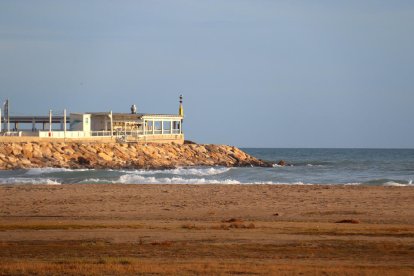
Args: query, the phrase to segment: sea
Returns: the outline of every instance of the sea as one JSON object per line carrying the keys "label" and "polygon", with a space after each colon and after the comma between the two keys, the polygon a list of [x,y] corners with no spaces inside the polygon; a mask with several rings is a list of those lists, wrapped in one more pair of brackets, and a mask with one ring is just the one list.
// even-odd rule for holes
{"label": "sea", "polygon": [[[296,148],[292,149],[284,148],[243,148],[244,151],[258,158],[275,162],[275,166],[267,168],[255,167],[240,167],[234,168],[218,167],[185,167],[163,170],[129,170],[107,169],[103,170],[85,169],[44,168],[6,171],[0,171],[0,184],[43,184],[58,185],[63,183],[68,184],[170,184],[261,184],[306,185],[318,184],[327,185],[362,185],[385,186],[414,186],[414,149],[307,149]],[[276,165],[280,160],[284,160],[287,165],[283,166]]]}

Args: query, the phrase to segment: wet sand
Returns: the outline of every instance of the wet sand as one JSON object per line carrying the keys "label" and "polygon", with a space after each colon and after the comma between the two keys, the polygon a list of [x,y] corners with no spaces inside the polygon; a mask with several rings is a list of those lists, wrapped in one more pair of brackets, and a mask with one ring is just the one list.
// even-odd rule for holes
{"label": "wet sand", "polygon": [[28,273],[37,274],[134,274],[138,273],[190,275],[195,274],[309,274],[361,274],[412,275],[414,271],[414,187],[325,186],[317,185],[100,185],[77,185],[13,185],[0,187],[0,275]]}

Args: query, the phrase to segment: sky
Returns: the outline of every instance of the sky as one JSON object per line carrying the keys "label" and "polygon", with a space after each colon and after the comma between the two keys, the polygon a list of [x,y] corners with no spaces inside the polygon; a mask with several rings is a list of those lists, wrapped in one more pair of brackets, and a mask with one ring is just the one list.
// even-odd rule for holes
{"label": "sky", "polygon": [[185,114],[184,127],[186,138],[201,143],[231,144],[242,147],[414,148],[414,1],[351,0],[347,1],[276,1],[242,0],[196,1],[192,0],[170,1],[91,1],[46,1],[0,0],[0,101],[9,98],[11,115],[48,114],[49,109],[60,114],[65,107],[69,112],[100,111],[129,112],[130,105],[137,104],[138,112],[155,113],[178,113],[178,96],[183,93]]}

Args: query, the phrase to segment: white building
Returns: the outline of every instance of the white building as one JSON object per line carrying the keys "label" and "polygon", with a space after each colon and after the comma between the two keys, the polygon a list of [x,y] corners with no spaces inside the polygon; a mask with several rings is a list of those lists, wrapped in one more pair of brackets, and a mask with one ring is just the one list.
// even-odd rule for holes
{"label": "white building", "polygon": [[[18,136],[48,138],[79,139],[120,139],[124,141],[149,142],[169,142],[184,143],[184,137],[182,125],[184,116],[182,102],[182,96],[180,96],[180,104],[178,114],[152,114],[136,113],[136,108],[134,104],[131,108],[131,113],[94,112],[76,113],[72,113],[67,118],[65,110],[62,116],[53,116],[51,111],[48,116],[16,116],[7,118],[7,124],[11,122],[14,126],[13,130],[8,129],[1,134],[4,136]],[[25,130],[19,130],[19,124],[31,124],[31,131]],[[53,124],[61,126],[58,129],[52,128]],[[40,130],[36,130],[39,123],[42,126]],[[66,127],[69,121],[69,128]]]}

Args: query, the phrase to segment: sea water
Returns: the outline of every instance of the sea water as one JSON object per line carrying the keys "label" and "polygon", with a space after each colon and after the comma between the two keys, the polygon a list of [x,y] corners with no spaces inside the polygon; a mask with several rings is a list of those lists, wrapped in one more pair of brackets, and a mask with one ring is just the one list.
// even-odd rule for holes
{"label": "sea water", "polygon": [[414,149],[261,149],[245,148],[244,151],[256,157],[277,163],[279,160],[283,160],[289,165],[281,167],[276,165],[270,168],[246,167],[236,168],[214,167],[195,167],[164,170],[102,170],[84,169],[76,170],[57,168],[48,168],[6,171],[0,171],[0,184],[58,184],[65,183],[70,184],[87,183],[152,184],[287,184],[296,185],[323,184],[327,185],[336,184],[355,185],[414,186]]}

